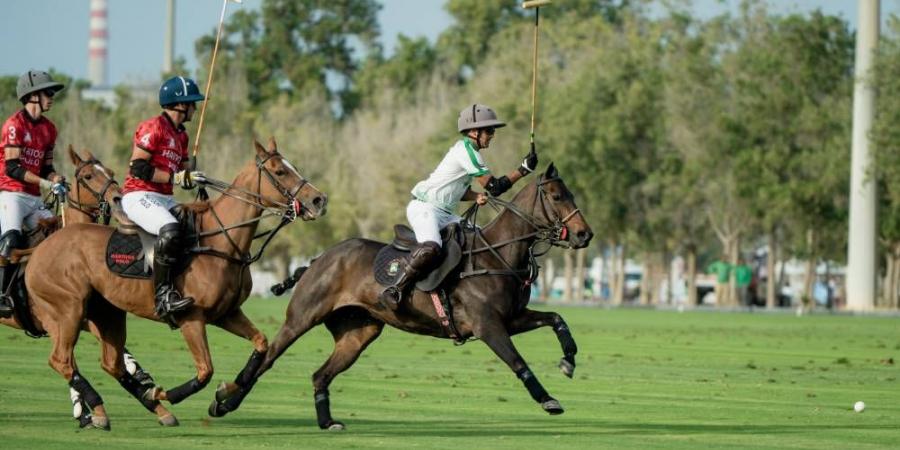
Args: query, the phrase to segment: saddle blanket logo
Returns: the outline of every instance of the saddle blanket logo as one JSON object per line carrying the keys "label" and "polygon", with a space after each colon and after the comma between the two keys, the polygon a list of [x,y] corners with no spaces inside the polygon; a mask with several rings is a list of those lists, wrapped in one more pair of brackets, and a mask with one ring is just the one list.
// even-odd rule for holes
{"label": "saddle blanket logo", "polygon": [[134,262],[136,258],[136,255],[132,254],[115,253],[111,253],[109,256],[111,260],[117,264],[122,265],[128,265]]}
{"label": "saddle blanket logo", "polygon": [[394,276],[399,272],[400,264],[400,260],[398,259],[393,259],[389,264],[389,266],[387,270],[387,274],[390,276]]}

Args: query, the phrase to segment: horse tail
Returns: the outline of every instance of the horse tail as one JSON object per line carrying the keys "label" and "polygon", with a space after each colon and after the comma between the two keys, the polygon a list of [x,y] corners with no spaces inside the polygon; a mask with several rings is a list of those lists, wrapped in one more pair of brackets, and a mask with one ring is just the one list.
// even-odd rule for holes
{"label": "horse tail", "polygon": [[308,266],[303,266],[296,269],[292,275],[288,277],[280,283],[274,285],[269,289],[275,296],[280,296],[286,291],[294,287],[308,268]]}

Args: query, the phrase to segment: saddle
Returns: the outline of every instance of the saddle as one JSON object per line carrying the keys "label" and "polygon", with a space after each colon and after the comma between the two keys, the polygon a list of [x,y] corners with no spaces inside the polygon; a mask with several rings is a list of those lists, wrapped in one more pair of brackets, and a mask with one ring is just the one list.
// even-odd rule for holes
{"label": "saddle", "polygon": [[[374,266],[374,275],[377,282],[385,287],[393,285],[400,276],[403,267],[402,260],[409,257],[409,253],[418,245],[413,231],[406,225],[398,224],[394,226],[395,237],[391,244],[382,248],[376,256]],[[462,257],[462,248],[465,236],[460,225],[456,223],[447,227],[441,231],[442,243],[442,249],[440,263],[433,268],[428,274],[420,278],[416,285],[417,289],[427,292],[434,291],[442,284],[446,277],[458,267]]]}
{"label": "saddle", "polygon": [[[123,217],[119,217],[119,224],[110,237],[106,249],[106,264],[110,271],[122,277],[129,278],[147,279],[151,277],[157,236],[148,233],[133,222]],[[192,210],[181,205],[170,210],[178,221],[184,237],[182,248],[189,249],[197,246],[199,239],[196,226],[196,213]],[[180,258],[175,274],[181,273],[190,263],[190,258]]]}

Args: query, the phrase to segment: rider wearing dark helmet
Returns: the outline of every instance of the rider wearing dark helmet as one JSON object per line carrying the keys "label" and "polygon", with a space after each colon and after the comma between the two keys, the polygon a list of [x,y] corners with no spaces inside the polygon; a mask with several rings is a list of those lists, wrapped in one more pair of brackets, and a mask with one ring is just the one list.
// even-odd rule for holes
{"label": "rider wearing dark helmet", "polygon": [[[57,135],[57,128],[44,114],[52,108],[54,95],[65,86],[55,81],[46,71],[30,70],[18,79],[16,90],[17,97],[24,106],[4,122],[0,137],[0,149],[3,153],[0,163],[0,230],[4,233],[0,237],[0,255],[4,261],[10,257],[13,250],[28,246],[22,228],[31,229],[37,226],[39,220],[51,218],[53,214],[44,205],[40,197],[40,188],[50,189],[59,194],[65,191],[64,177],[58,174],[53,166],[53,151]],[[0,318],[12,315],[12,301],[7,292],[17,265],[7,264],[0,269]]]}
{"label": "rider wearing dark helmet", "polygon": [[379,297],[381,302],[392,310],[397,308],[406,288],[410,284],[433,265],[441,251],[441,229],[462,219],[454,213],[460,200],[473,201],[483,205],[487,200],[486,194],[473,192],[469,186],[474,178],[491,196],[499,196],[511,188],[514,183],[535,169],[538,162],[537,155],[532,151],[525,157],[521,165],[506,176],[494,177],[483,161],[480,151],[489,147],[496,130],[507,125],[498,119],[496,113],[487,105],[471,104],[461,111],[458,118],[458,131],[463,135],[449,150],[443,159],[427,179],[420,182],[411,191],[413,198],[407,206],[407,218],[415,234],[418,245],[411,253],[409,260],[395,284],[385,289]]}
{"label": "rider wearing dark helmet", "polygon": [[160,115],[142,122],[134,135],[132,156],[129,165],[130,169],[123,186],[122,208],[129,218],[147,232],[158,236],[153,265],[153,277],[156,299],[156,314],[162,319],[166,319],[170,314],[185,310],[193,304],[193,299],[182,296],[175,287],[172,272],[173,266],[177,263],[180,252],[181,230],[178,222],[170,210],[178,205],[173,196],[173,184],[178,183],[183,189],[191,189],[195,186],[192,179],[203,175],[199,172],[188,172],[190,165],[188,154],[188,136],[183,123],[190,121],[196,109],[196,102],[204,99],[196,83],[190,78],[176,76],[165,81],[159,90],[159,104],[164,109]]}

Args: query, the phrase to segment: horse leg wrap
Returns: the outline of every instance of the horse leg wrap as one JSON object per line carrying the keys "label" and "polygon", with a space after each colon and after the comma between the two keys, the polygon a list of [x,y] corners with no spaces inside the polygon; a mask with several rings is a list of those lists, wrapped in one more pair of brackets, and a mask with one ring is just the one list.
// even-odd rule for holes
{"label": "horse leg wrap", "polygon": [[139,382],[150,387],[155,386],[155,382],[149,372],[145,371],[129,351],[125,347],[123,357],[127,372],[132,375]]}
{"label": "horse leg wrap", "polygon": [[515,372],[517,377],[522,381],[529,393],[535,401],[542,403],[551,398],[547,392],[541,385],[537,379],[527,366]]}
{"label": "horse leg wrap", "polygon": [[242,388],[247,389],[252,387],[256,380],[256,373],[260,367],[265,357],[265,354],[254,350],[252,353],[245,366],[237,376],[234,382]]}
{"label": "horse leg wrap", "polygon": [[166,391],[167,400],[172,404],[176,404],[193,394],[204,388],[209,383],[210,377],[204,382],[200,382],[196,376],[187,382],[172,389]]}
{"label": "horse leg wrap", "polygon": [[99,394],[95,391],[88,381],[82,377],[78,371],[74,371],[72,378],[69,382],[69,386],[74,389],[80,394],[82,399],[92,410],[98,406],[103,404],[103,401]]}
{"label": "horse leg wrap", "polygon": [[330,411],[329,391],[325,389],[320,391],[316,391],[314,398],[315,400],[315,407],[317,415],[317,421],[320,428],[325,429],[333,422]]}
{"label": "horse leg wrap", "polygon": [[567,359],[573,362],[574,357],[577,352],[577,346],[573,338],[567,325],[564,321],[561,320],[552,327],[557,336],[562,346],[563,352]]}
{"label": "horse leg wrap", "polygon": [[159,405],[159,401],[155,400],[149,400],[144,397],[145,392],[153,386],[143,384],[135,377],[131,373],[127,373],[117,380],[121,386],[138,400],[148,411],[155,412],[156,407]]}

